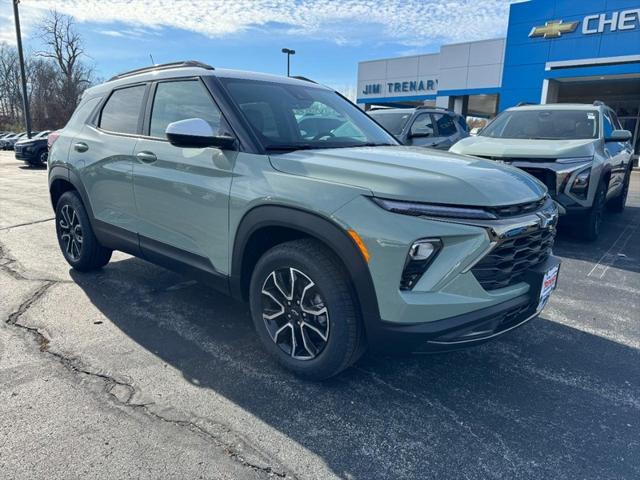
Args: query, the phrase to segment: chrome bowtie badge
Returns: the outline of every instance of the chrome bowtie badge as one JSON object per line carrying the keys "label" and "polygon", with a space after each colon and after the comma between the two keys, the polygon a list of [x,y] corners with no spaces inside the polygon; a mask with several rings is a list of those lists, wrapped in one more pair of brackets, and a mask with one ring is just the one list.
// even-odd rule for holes
{"label": "chrome bowtie badge", "polygon": [[561,20],[546,21],[544,26],[537,26],[533,27],[529,35],[532,38],[538,37],[549,38],[556,38],[561,37],[563,33],[570,33],[576,30],[578,22],[573,22],[565,23]]}

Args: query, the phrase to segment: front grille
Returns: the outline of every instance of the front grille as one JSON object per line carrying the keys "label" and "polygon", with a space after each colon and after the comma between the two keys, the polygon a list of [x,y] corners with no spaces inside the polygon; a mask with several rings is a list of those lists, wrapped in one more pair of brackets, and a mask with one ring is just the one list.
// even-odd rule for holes
{"label": "front grille", "polygon": [[530,213],[539,210],[547,202],[548,198],[547,195],[539,200],[521,204],[488,208],[490,212],[495,214],[498,218],[506,218]]}
{"label": "front grille", "polygon": [[554,171],[547,169],[525,167],[520,169],[531,175],[545,184],[551,194],[556,194],[556,175]]}
{"label": "front grille", "polygon": [[509,286],[522,281],[526,272],[545,261],[550,256],[555,236],[555,227],[545,229],[539,229],[520,236],[503,240],[486,256],[472,268],[472,272],[484,289],[489,291]]}

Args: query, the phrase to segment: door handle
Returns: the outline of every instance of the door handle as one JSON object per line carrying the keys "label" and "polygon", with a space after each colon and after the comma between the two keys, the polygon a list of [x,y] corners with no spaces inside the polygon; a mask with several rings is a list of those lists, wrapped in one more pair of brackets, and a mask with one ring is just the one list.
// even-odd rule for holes
{"label": "door handle", "polygon": [[157,159],[156,155],[152,152],[146,151],[140,151],[142,152],[137,153],[136,157],[141,161],[145,163],[152,163],[156,161]]}
{"label": "door handle", "polygon": [[86,152],[89,148],[87,144],[83,142],[78,142],[74,144],[74,150],[78,152]]}

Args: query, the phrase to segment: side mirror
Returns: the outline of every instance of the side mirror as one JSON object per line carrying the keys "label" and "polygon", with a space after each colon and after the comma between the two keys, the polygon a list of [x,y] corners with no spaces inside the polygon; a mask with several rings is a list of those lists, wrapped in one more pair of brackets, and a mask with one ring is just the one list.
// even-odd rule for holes
{"label": "side mirror", "polygon": [[627,130],[613,130],[609,136],[605,138],[605,142],[626,142],[632,139],[632,133]]}
{"label": "side mirror", "polygon": [[216,136],[209,123],[200,118],[192,118],[170,123],[167,127],[165,133],[170,143],[175,146],[185,148],[196,148],[217,147],[223,149],[231,149],[235,144],[235,138],[231,136]]}

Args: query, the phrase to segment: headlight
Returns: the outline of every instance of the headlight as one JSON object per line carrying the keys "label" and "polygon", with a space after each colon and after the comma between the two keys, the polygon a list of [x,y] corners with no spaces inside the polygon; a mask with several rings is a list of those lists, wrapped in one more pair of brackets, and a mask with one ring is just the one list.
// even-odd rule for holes
{"label": "headlight", "polygon": [[453,206],[410,202],[393,200],[370,197],[373,202],[386,210],[396,213],[415,216],[423,216],[449,218],[491,220],[499,218],[496,215],[481,208],[459,207]]}
{"label": "headlight", "polygon": [[406,259],[400,283],[400,290],[411,290],[415,285],[435,258],[442,247],[442,242],[438,239],[422,239],[413,243],[410,248]]}
{"label": "headlight", "polygon": [[569,158],[560,158],[556,159],[556,163],[567,164],[585,162],[589,162],[593,160],[593,157],[571,157]]}
{"label": "headlight", "polygon": [[571,193],[581,198],[586,199],[587,197],[589,187],[591,168],[587,168],[576,175],[572,183],[571,190],[570,188]]}

